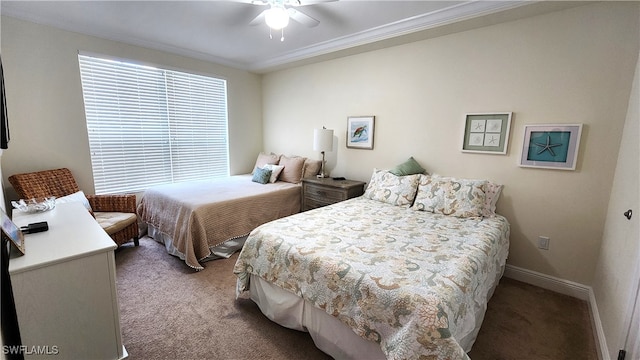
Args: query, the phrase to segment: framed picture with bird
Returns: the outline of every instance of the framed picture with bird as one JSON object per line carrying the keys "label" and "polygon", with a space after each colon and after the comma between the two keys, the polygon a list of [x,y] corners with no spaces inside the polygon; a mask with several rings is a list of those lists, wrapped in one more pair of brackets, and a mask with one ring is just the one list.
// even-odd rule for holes
{"label": "framed picture with bird", "polygon": [[346,143],[347,148],[364,149],[372,150],[374,143],[374,136],[375,116],[350,116],[347,120],[347,145]]}

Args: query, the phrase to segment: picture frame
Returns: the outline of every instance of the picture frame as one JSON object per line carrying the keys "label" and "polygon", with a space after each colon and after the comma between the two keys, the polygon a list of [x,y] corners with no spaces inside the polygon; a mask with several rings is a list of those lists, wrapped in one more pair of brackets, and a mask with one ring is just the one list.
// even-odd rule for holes
{"label": "picture frame", "polygon": [[24,255],[25,253],[24,236],[22,232],[18,227],[9,217],[4,211],[0,209],[0,222],[2,230],[3,245],[5,240],[11,243],[14,248],[18,251],[20,255]]}
{"label": "picture frame", "polygon": [[347,129],[346,144],[347,148],[358,149],[365,149],[372,150],[374,145],[375,116],[351,116],[347,118]]}
{"label": "picture frame", "polygon": [[527,167],[551,169],[566,170],[575,170],[579,148],[582,129],[582,124],[537,124],[533,125],[525,125],[523,143],[519,164],[522,167]]}
{"label": "picture frame", "polygon": [[474,153],[497,154],[504,155],[507,153],[510,134],[512,112],[495,112],[491,113],[466,113],[462,148],[461,152]]}

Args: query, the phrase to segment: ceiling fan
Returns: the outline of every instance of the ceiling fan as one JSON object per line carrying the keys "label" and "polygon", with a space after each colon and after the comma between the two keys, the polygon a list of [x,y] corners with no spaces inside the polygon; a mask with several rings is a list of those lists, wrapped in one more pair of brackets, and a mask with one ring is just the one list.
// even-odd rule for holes
{"label": "ceiling fan", "polygon": [[271,34],[271,30],[281,30],[282,34],[281,41],[284,41],[284,29],[289,23],[290,19],[309,27],[316,27],[320,22],[316,19],[296,9],[296,7],[320,3],[332,2],[337,0],[251,0],[235,0],[235,1],[254,5],[269,6],[269,8],[263,11],[252,20],[249,25],[254,26],[264,22],[270,27],[270,38],[272,38]]}

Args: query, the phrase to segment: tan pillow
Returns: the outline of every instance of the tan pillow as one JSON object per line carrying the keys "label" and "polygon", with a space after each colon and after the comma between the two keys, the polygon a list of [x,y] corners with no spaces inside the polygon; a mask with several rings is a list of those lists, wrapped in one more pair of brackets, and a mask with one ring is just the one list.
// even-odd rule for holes
{"label": "tan pillow", "polygon": [[322,161],[320,160],[315,160],[307,158],[304,163],[303,169],[303,173],[302,177],[305,178],[310,177],[314,177],[320,173]]}
{"label": "tan pillow", "polygon": [[298,183],[301,181],[305,159],[304,157],[289,157],[282,155],[280,159],[279,165],[285,166],[280,175],[279,180],[292,183]]}
{"label": "tan pillow", "polygon": [[253,174],[255,170],[255,168],[261,168],[265,165],[270,164],[277,165],[279,162],[280,156],[272,153],[270,154],[266,154],[261,152],[258,156],[255,164],[253,169],[252,170],[251,174]]}

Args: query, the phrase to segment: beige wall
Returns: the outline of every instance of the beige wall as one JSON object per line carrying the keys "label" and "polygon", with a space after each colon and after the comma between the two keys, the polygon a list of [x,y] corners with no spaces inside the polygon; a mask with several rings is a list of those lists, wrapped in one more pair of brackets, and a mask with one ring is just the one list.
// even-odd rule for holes
{"label": "beige wall", "polygon": [[[640,107],[640,60],[636,67],[635,75],[614,178],[611,198],[609,203],[599,259],[596,267],[593,285],[594,294],[610,357],[616,360],[618,350],[623,348],[627,330],[636,288],[639,284],[640,270],[640,186]],[[629,208],[634,212],[630,220],[626,219],[623,214]]]}
{"label": "beige wall", "polygon": [[[506,185],[497,210],[508,217],[512,225],[510,264],[585,284],[591,284],[600,249],[612,181],[638,52],[639,3],[604,3],[582,7],[269,74],[261,81],[260,76],[218,65],[2,17],[1,45],[11,126],[11,143],[1,160],[6,189],[11,189],[5,178],[14,173],[63,166],[71,168],[85,192],[93,188],[77,58],[78,50],[105,54],[221,76],[228,79],[231,173],[249,172],[259,150],[319,157],[311,148],[313,128],[323,126],[336,130],[335,151],[326,154],[331,174],[368,181],[373,167],[388,168],[414,155],[430,172],[463,177],[483,177]],[[584,123],[577,171],[531,169],[517,167],[524,123]],[[509,150],[507,156],[460,153],[464,113],[490,111],[514,111]],[[346,117],[350,115],[376,115],[375,150],[345,149]],[[538,235],[551,237],[551,248],[547,252],[535,248]]]}
{"label": "beige wall", "polygon": [[[329,169],[333,175],[368,181],[374,167],[389,168],[413,155],[428,171],[451,176],[486,178],[506,185],[497,209],[511,221],[512,229],[509,264],[584,284],[590,285],[598,257],[612,181],[638,52],[639,3],[595,4],[320,63],[267,74],[263,80],[264,150],[319,157],[312,149],[313,128],[324,126],[335,130],[337,142],[333,152],[327,153]],[[584,127],[576,171],[544,170],[517,167],[525,125],[537,123],[583,123]],[[514,111],[509,150],[507,156],[461,153],[460,149],[465,113],[494,111]],[[346,117],[355,115],[376,115],[374,151],[347,149],[345,145]],[[550,251],[537,250],[538,235],[551,237]]]}
{"label": "beige wall", "polygon": [[4,70],[11,141],[2,158],[2,170],[7,197],[16,196],[6,178],[12,174],[61,167],[69,167],[83,190],[88,193],[93,193],[93,182],[77,53],[81,51],[108,55],[180,70],[186,70],[227,79],[228,90],[230,153],[230,170],[232,174],[249,172],[254,164],[257,154],[262,150],[261,87],[261,76],[219,65],[143,48],[60,30],[3,16],[1,20],[1,51]]}
{"label": "beige wall", "polygon": [[[497,209],[512,222],[510,264],[592,286],[611,358],[621,345],[632,280],[630,272],[638,262],[638,216],[631,225],[621,218],[621,212],[638,204],[639,112],[640,63],[638,59],[640,36],[640,4],[631,2],[596,4],[283,71],[261,76],[214,64],[50,28],[5,17],[1,19],[1,49],[11,125],[11,144],[2,157],[2,174],[9,197],[13,193],[5,178],[14,173],[66,166],[71,168],[83,189],[91,193],[93,186],[76,52],[82,50],[219,76],[228,79],[231,173],[249,172],[259,150],[319,157],[312,149],[312,129],[323,125],[336,131],[334,151],[326,154],[331,174],[368,181],[373,167],[388,168],[414,155],[430,172],[463,177],[487,178],[506,185]],[[530,169],[517,167],[525,123],[584,123],[584,128],[576,171]],[[509,150],[507,156],[460,153],[464,113],[514,111]],[[375,147],[373,151],[345,149],[346,117],[352,115],[376,115]],[[537,250],[536,241],[539,234],[551,237],[550,251]]]}

